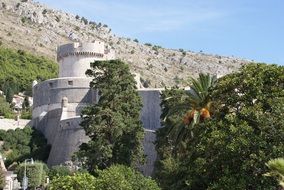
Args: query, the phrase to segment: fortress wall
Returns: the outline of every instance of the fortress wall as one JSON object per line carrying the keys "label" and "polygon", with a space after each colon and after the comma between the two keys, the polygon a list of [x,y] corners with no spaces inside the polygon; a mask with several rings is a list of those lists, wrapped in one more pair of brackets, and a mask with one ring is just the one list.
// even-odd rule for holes
{"label": "fortress wall", "polygon": [[49,145],[50,143],[53,147],[54,145],[54,139],[58,133],[58,128],[60,120],[61,114],[61,108],[57,109],[51,110],[46,113],[46,115],[41,118],[33,118],[33,124],[35,128],[43,133],[46,138],[48,142]]}
{"label": "fortress wall", "polygon": [[40,106],[53,104],[56,103],[61,103],[63,97],[67,95],[69,102],[78,102],[76,103],[83,102],[81,103],[93,101],[91,99],[95,98],[93,93],[88,91],[90,90],[89,86],[90,80],[89,78],[57,78],[59,79],[54,79],[45,81],[38,84],[34,86],[33,91],[33,109]]}
{"label": "fortress wall", "polygon": [[142,97],[143,107],[140,116],[143,123],[145,129],[148,130],[154,130],[154,131],[159,128],[161,128],[160,121],[161,110],[160,105],[161,101],[160,98],[160,94],[161,90],[159,89],[139,89],[138,91],[140,96]]}
{"label": "fortress wall", "polygon": [[160,98],[160,94],[161,90],[159,89],[140,89],[138,94],[142,97],[143,105],[143,106],[140,117],[145,131],[145,136],[143,142],[144,150],[147,157],[146,163],[142,166],[140,168],[144,175],[148,176],[152,175],[154,167],[155,162],[157,158],[157,154],[156,152],[154,143],[156,139],[155,131],[160,128],[161,128],[160,120],[161,110],[160,105],[161,101]]}
{"label": "fortress wall", "polygon": [[[42,103],[37,103],[37,106],[33,110],[33,116],[34,126],[43,133],[48,140],[48,143],[52,145],[51,152],[48,161],[48,165],[58,165],[70,160],[73,153],[77,151],[79,146],[83,142],[87,142],[88,138],[85,134],[84,130],[80,127],[80,114],[82,109],[89,104],[96,101],[96,94],[91,90],[76,88],[68,89],[64,88],[64,82],[53,80],[54,84],[57,84],[59,88],[51,89],[45,93],[50,95],[50,102],[56,102],[52,104],[46,105]],[[155,134],[156,130],[161,127],[160,122],[160,116],[161,112],[160,103],[160,89],[141,89],[137,91],[142,98],[143,106],[140,117],[145,131],[145,137],[143,141],[144,150],[147,157],[146,164],[140,167],[141,171],[146,175],[151,175],[154,168],[154,163],[157,157],[154,143],[156,139]],[[61,102],[63,97],[68,97],[68,107],[63,109]],[[45,82],[43,85],[39,84],[38,89],[34,91],[35,99],[39,98],[37,92],[39,90],[49,83]]]}
{"label": "fortress wall", "polygon": [[90,139],[85,135],[84,129],[79,126],[81,120],[80,116],[75,118],[71,118],[64,120],[60,121],[59,125],[56,127],[58,128],[57,133],[53,141],[52,146],[53,144],[48,160],[48,165],[53,166],[53,165],[57,165],[65,163],[66,161],[70,161],[73,154],[75,151],[79,150],[79,146],[84,142],[86,142]]}

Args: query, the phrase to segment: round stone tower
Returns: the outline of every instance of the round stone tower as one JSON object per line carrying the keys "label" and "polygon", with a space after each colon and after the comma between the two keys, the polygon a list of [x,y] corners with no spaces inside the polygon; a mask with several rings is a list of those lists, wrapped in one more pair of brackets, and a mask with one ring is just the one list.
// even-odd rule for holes
{"label": "round stone tower", "polygon": [[105,46],[104,42],[98,41],[96,41],[92,43],[78,43],[80,42],[67,44],[58,47],[57,50],[57,60],[59,64],[59,78],[68,77],[86,77],[85,73],[87,69],[91,68],[90,67],[90,63],[94,61],[95,60],[107,60],[112,58],[109,51],[105,50]]}
{"label": "round stone tower", "polygon": [[92,78],[86,76],[85,74],[86,70],[90,68],[90,63],[99,60],[108,60],[114,58],[114,52],[111,51],[105,48],[104,42],[96,41],[93,43],[73,43],[62,45],[57,48],[57,58],[59,66],[59,74],[58,78],[48,80],[38,83],[35,81],[33,84],[33,114],[32,118],[33,126],[42,132],[52,146],[48,161],[48,165],[58,165],[70,160],[73,153],[78,150],[80,144],[88,140],[83,129],[80,126],[80,118],[81,110],[88,105],[96,102],[98,98],[95,90],[90,89],[89,84]]}

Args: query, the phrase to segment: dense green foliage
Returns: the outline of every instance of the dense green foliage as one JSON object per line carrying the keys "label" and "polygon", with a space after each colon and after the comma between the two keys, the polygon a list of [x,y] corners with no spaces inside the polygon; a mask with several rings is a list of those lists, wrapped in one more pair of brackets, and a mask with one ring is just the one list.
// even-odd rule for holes
{"label": "dense green foliage", "polygon": [[4,91],[4,92],[9,100],[10,94],[16,94],[14,93],[26,91],[27,95],[31,95],[32,80],[38,80],[40,81],[55,77],[57,76],[58,68],[57,64],[50,60],[41,56],[35,56],[31,54],[25,52],[21,50],[16,51],[0,47],[0,90]]}
{"label": "dense green foliage", "polygon": [[67,175],[59,176],[51,181],[51,182],[48,187],[48,190],[91,190],[97,190],[95,180],[95,178],[91,175],[87,173],[76,173],[73,175]]}
{"label": "dense green foliage", "polygon": [[13,163],[14,162],[22,162],[26,159],[29,158],[33,158],[37,160],[39,160],[46,161],[48,157],[50,149],[50,146],[48,145],[46,140],[42,134],[38,131],[30,127],[25,127],[24,129],[8,130],[9,131],[0,130],[0,140],[5,142],[4,143],[1,148],[6,158],[6,164],[9,165]]}
{"label": "dense green foliage", "polygon": [[[226,76],[218,80],[217,85],[211,91],[211,99],[215,102],[214,113],[211,120],[196,125],[193,129],[194,136],[183,141],[183,148],[176,151],[171,146],[173,143],[167,138],[167,131],[171,126],[170,120],[181,115],[180,111],[172,115],[168,122],[165,122],[165,128],[161,129],[158,134],[157,147],[161,159],[157,164],[156,176],[164,189],[177,189],[181,190],[186,189],[211,189],[209,190],[218,189],[267,189],[277,189],[277,182],[272,178],[267,178],[262,175],[268,170],[264,164],[271,158],[283,157],[284,145],[284,67],[282,66],[259,64],[250,64],[243,67],[240,72],[234,73]],[[162,104],[168,107],[170,103]],[[165,98],[162,102],[167,102]]]}
{"label": "dense green foliage", "polygon": [[101,190],[113,190],[117,189],[122,190],[158,190],[160,189],[156,183],[155,181],[150,178],[145,177],[139,172],[138,172],[131,168],[121,165],[115,165],[108,168],[106,169],[98,172],[97,183],[98,189]]}
{"label": "dense green foliage", "polygon": [[72,173],[68,167],[67,166],[63,166],[59,165],[60,166],[53,166],[49,171],[48,175],[51,180],[55,179],[56,177],[63,176],[67,176],[71,174]]}
{"label": "dense green foliage", "polygon": [[[38,187],[45,184],[46,179],[48,171],[48,169],[47,165],[41,162],[36,162],[34,163],[26,163],[26,175],[28,179],[28,187],[33,188]],[[21,163],[16,170],[18,180],[22,183],[22,182],[24,175],[25,167],[25,163]]]}
{"label": "dense green foliage", "polygon": [[10,104],[7,102],[6,101],[4,97],[0,95],[0,116],[4,116],[6,118],[13,118],[14,116],[12,109],[10,108]]}
{"label": "dense green foliage", "polygon": [[55,190],[59,189],[66,190],[86,190],[84,189],[93,190],[158,190],[160,189],[157,185],[155,181],[151,179],[144,176],[138,172],[128,167],[120,165],[115,165],[106,169],[101,171],[101,170],[97,172],[97,177],[94,177],[87,173],[76,173],[70,176],[60,176],[54,179],[49,186],[49,190]]}
{"label": "dense green foliage", "polygon": [[139,116],[142,105],[141,99],[137,92],[136,85],[133,75],[131,75],[129,68],[126,64],[118,60],[113,60],[111,61],[97,61],[91,64],[92,70],[88,70],[86,74],[92,77],[94,77],[90,85],[94,89],[99,89],[99,93],[100,97],[98,103],[89,107],[82,112],[82,121],[81,126],[85,129],[86,135],[90,137],[90,141],[81,145],[80,150],[77,155],[87,169],[92,172],[98,167],[99,169],[103,169],[113,164],[123,164],[129,166],[136,166],[144,159],[143,152],[142,141],[144,134],[143,128]]}
{"label": "dense green foliage", "polygon": [[270,170],[270,172],[266,173],[265,176],[274,177],[279,181],[279,185],[283,187],[281,188],[284,188],[284,158],[276,158],[278,159],[273,159],[268,161],[270,162],[266,163],[267,166]]}

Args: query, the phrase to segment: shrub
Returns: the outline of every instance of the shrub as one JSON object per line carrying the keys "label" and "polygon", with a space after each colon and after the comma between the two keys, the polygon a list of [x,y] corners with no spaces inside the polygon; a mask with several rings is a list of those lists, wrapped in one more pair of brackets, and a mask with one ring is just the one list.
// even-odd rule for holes
{"label": "shrub", "polygon": [[51,180],[52,180],[58,177],[63,176],[67,176],[71,174],[71,173],[70,169],[66,166],[53,166],[49,171],[48,175]]}
{"label": "shrub", "polygon": [[137,43],[139,43],[138,39],[134,39],[133,41]]}
{"label": "shrub", "polygon": [[95,178],[91,175],[87,173],[77,173],[71,176],[58,176],[57,178],[53,179],[49,186],[48,185],[48,190],[59,190],[57,189],[64,190],[97,190],[95,182]]}
{"label": "shrub", "polygon": [[[26,175],[28,179],[28,187],[33,188],[40,187],[38,186],[44,185],[46,177],[47,177],[48,168],[44,163],[40,162],[36,162],[34,163],[27,163],[26,166]],[[18,180],[22,182],[24,175],[25,167],[25,163],[23,163],[19,165],[16,170]]]}
{"label": "shrub", "polygon": [[57,189],[65,190],[69,190],[73,189],[80,190],[116,190],[114,189],[121,190],[160,190],[156,182],[150,178],[145,177],[138,172],[128,167],[120,165],[115,165],[103,170],[99,170],[96,178],[88,173],[75,173],[74,175],[66,176],[60,176],[52,180],[48,188],[50,190],[59,190]]}
{"label": "shrub", "polygon": [[10,104],[7,102],[6,101],[4,97],[0,95],[0,116],[4,116],[6,118],[14,118],[14,114],[11,108],[10,109]]}
{"label": "shrub", "polygon": [[114,189],[133,190],[158,190],[160,189],[155,181],[150,178],[145,177],[140,173],[128,167],[121,165],[115,165],[108,168],[106,169],[98,172],[98,176],[96,180],[98,190]]}
{"label": "shrub", "polygon": [[42,12],[43,16],[44,15],[47,13],[47,9],[44,9]]}
{"label": "shrub", "polygon": [[81,21],[86,25],[89,23],[87,19],[83,17],[82,16]]}

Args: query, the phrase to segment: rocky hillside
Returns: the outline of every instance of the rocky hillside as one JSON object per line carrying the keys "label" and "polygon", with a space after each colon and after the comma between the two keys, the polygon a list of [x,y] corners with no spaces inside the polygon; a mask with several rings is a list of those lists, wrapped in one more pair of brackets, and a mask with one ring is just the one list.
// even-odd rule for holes
{"label": "rocky hillside", "polygon": [[30,0],[0,0],[0,45],[30,51],[55,59],[55,48],[61,44],[72,41],[83,41],[90,42],[99,39],[107,43],[109,48],[113,48],[116,53],[116,57],[125,61],[130,65],[132,71],[141,74],[142,81],[145,86],[156,87],[178,85],[184,85],[186,79],[190,76],[195,76],[200,72],[212,73],[221,76],[238,69],[241,65],[250,62],[247,60],[238,59],[238,58],[207,54],[200,52],[194,52],[181,50],[165,49],[159,46],[148,44],[140,44],[138,40],[116,36],[107,25],[87,20],[86,18],[56,10],[51,9],[45,6]]}

